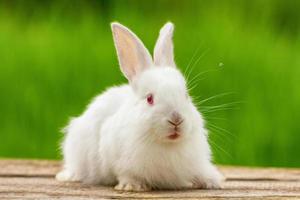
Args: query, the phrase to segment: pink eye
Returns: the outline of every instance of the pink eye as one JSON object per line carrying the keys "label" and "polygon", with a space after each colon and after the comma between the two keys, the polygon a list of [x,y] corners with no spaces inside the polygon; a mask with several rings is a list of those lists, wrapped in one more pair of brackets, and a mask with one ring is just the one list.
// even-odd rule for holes
{"label": "pink eye", "polygon": [[154,101],[153,96],[154,95],[151,94],[147,95],[147,100],[148,104],[153,105]]}

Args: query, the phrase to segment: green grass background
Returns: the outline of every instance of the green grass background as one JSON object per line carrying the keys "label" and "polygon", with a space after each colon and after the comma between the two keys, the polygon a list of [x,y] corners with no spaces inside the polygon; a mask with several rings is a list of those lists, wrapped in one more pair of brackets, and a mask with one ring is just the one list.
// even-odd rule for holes
{"label": "green grass background", "polygon": [[[213,99],[198,106],[205,113],[211,133],[210,138],[216,162],[222,164],[300,167],[300,13],[300,1],[290,0],[254,0],[250,1],[230,0],[223,1],[211,0],[163,0],[141,1],[136,0],[112,1],[35,1],[7,0],[0,2],[0,147],[0,157],[33,158],[45,158],[56,159],[60,158],[58,144],[63,135],[58,131],[67,123],[69,117],[81,114],[89,100],[109,86],[126,82],[119,70],[109,24],[112,21],[119,21],[132,29],[144,42],[147,47],[152,51],[160,27],[168,20],[174,22],[176,26],[174,38],[176,61],[180,69],[184,71],[194,55],[194,69],[191,73],[191,77],[209,70],[200,77],[196,87],[191,90],[191,95],[196,96],[201,100],[223,93],[230,93]],[[239,102],[219,109],[210,106]]]}

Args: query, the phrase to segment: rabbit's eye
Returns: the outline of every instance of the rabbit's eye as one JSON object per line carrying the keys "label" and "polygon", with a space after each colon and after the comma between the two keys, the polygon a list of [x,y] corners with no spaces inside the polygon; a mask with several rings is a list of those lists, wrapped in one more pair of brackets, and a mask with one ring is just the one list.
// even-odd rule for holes
{"label": "rabbit's eye", "polygon": [[148,104],[153,105],[154,101],[153,95],[152,94],[148,94],[147,96],[147,100]]}

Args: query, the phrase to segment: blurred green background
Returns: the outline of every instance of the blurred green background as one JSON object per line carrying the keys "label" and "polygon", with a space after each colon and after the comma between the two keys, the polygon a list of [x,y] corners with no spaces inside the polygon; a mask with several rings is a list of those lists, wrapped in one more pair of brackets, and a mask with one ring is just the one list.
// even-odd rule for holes
{"label": "blurred green background", "polygon": [[136,0],[104,1],[89,0],[83,1],[37,1],[8,0],[0,2],[0,119],[0,157],[60,159],[58,144],[63,135],[58,131],[67,123],[70,116],[79,115],[93,97],[109,86],[126,82],[120,73],[110,30],[110,21],[118,21],[131,28],[144,42],[147,47],[152,51],[160,27],[169,20],[175,23],[176,27],[174,37],[176,62],[183,72],[190,63],[190,81],[194,76],[196,85],[191,91],[191,95],[196,96],[199,101],[212,97],[198,106],[208,121],[208,127],[211,131],[210,140],[214,153],[215,161],[220,164],[300,167],[300,11],[300,1],[292,0],[254,0],[250,1],[232,0],[221,1],[215,0],[162,0],[142,1]]}

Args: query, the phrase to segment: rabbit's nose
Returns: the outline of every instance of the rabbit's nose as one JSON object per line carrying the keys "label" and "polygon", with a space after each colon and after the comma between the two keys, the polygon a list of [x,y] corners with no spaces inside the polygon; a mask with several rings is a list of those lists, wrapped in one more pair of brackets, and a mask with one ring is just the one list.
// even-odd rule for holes
{"label": "rabbit's nose", "polygon": [[169,123],[175,126],[176,126],[180,125],[183,121],[183,119],[181,115],[177,112],[172,112],[171,117],[171,119],[167,121],[169,122]]}

